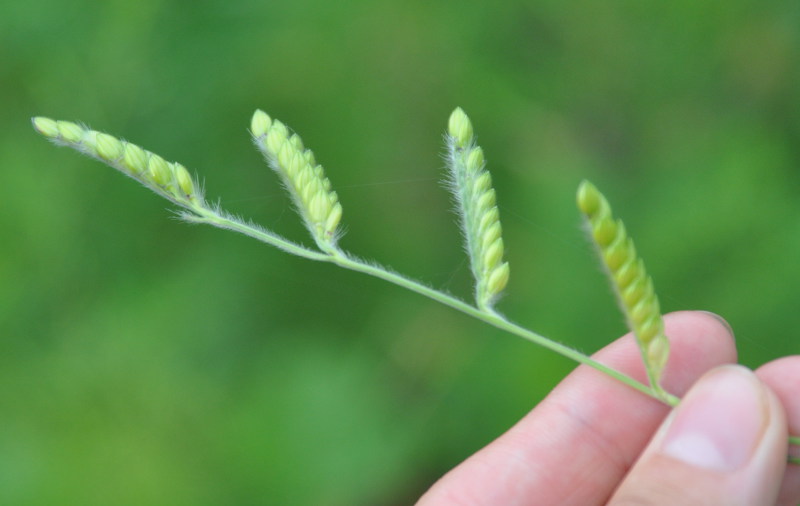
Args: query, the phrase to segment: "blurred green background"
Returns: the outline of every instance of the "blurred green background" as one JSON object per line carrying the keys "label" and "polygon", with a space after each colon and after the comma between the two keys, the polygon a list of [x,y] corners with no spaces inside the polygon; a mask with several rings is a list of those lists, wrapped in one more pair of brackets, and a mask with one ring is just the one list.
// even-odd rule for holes
{"label": "blurred green background", "polygon": [[795,319],[800,305],[800,3],[793,1],[615,1],[273,1],[29,0],[0,8],[0,505],[251,505],[398,505],[412,503],[438,476],[508,428],[574,367],[573,363],[393,286],[353,273],[289,256],[250,239],[211,228],[185,225],[172,218],[166,203],[98,162],[49,145],[29,127],[33,114],[79,121],[129,140],[199,172],[211,200],[296,240],[308,241],[284,194],[247,138],[251,111],[260,107],[297,130],[325,167],[345,207],[343,248],[467,299],[470,278],[442,177],[442,136],[450,110],[460,104],[470,115],[488,159],[500,202],[512,279],[499,309],[512,319],[590,353],[624,332],[624,326],[591,249],[582,236],[573,196],[579,180],[589,177],[604,191],[625,220],[654,278],[665,311],[702,308],[723,314],[735,328],[743,364],[753,366],[799,350]]}

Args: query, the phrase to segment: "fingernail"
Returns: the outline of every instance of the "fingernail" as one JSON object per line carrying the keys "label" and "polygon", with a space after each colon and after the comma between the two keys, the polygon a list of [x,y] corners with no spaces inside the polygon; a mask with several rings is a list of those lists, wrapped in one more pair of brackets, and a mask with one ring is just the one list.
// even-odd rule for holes
{"label": "fingernail", "polygon": [[709,311],[701,310],[698,312],[704,313],[712,317],[722,324],[727,330],[731,337],[735,339],[735,335],[732,327],[726,319],[719,315]]}
{"label": "fingernail", "polygon": [[689,393],[676,409],[662,444],[663,453],[693,466],[713,470],[728,472],[741,468],[748,462],[764,432],[767,422],[767,403],[764,390],[752,372],[741,366],[724,366],[704,377]]}

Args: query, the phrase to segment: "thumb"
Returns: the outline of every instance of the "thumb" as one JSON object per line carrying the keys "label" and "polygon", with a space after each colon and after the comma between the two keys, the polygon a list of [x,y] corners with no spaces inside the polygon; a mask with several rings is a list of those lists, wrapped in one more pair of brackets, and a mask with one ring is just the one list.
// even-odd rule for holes
{"label": "thumb", "polygon": [[785,414],[775,395],[747,368],[731,365],[719,367],[704,375],[691,389],[679,405],[664,422],[638,461],[621,484],[609,504],[673,505],[696,505],[719,504],[734,505],[775,504],[786,464],[788,434]]}

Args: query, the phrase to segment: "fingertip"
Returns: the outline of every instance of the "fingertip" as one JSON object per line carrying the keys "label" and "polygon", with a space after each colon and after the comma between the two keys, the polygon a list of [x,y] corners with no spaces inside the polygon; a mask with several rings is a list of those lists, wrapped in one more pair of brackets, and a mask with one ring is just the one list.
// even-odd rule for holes
{"label": "fingertip", "polygon": [[629,504],[635,498],[649,498],[648,504],[774,504],[779,492],[785,466],[786,424],[785,417],[776,396],[749,370],[741,366],[728,365],[717,368],[705,375],[696,383],[661,427],[644,453],[617,491],[611,504]]}
{"label": "fingertip", "polygon": [[[780,358],[763,365],[756,370],[756,374],[775,393],[783,407],[787,418],[789,434],[793,436],[800,436],[800,388],[800,355],[795,355]],[[795,505],[800,503],[800,465],[790,464],[786,469],[777,505]],[[800,458],[800,445],[790,445],[788,449],[789,455]]]}
{"label": "fingertip", "polygon": [[731,338],[735,340],[735,334],[731,325],[725,318],[718,314],[710,311],[700,310],[691,312],[707,316],[713,319],[717,324],[721,325],[724,330],[728,333]]}
{"label": "fingertip", "polygon": [[737,352],[733,332],[725,319],[714,313],[703,311],[679,311],[664,315],[665,332],[669,339],[671,351],[664,376],[665,385],[669,391],[677,395],[682,395],[707,371],[719,365],[737,363]]}

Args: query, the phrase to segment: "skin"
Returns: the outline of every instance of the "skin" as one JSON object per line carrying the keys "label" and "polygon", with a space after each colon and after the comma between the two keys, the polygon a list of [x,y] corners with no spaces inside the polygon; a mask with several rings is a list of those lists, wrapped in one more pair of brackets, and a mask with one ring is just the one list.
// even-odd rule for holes
{"label": "skin", "polygon": [[[672,348],[665,378],[666,389],[684,399],[674,410],[588,367],[581,366],[562,381],[538,406],[504,434],[442,477],[419,501],[417,506],[540,505],[708,505],[797,505],[800,501],[800,466],[786,464],[788,434],[800,434],[800,356],[785,357],[769,363],[753,372],[735,364],[738,356],[730,327],[718,316],[704,312],[678,312],[664,317]],[[647,379],[634,339],[628,334],[596,353],[595,358],[643,382]],[[716,451],[705,451],[707,439],[697,442],[697,428],[704,425]]]}

